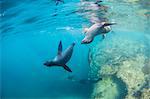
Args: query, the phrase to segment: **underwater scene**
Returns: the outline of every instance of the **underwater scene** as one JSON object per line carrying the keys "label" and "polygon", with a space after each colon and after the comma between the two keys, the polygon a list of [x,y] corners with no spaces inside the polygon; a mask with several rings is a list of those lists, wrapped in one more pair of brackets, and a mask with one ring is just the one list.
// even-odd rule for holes
{"label": "underwater scene", "polygon": [[0,95],[1,95],[0,99],[150,99],[150,0],[0,0]]}

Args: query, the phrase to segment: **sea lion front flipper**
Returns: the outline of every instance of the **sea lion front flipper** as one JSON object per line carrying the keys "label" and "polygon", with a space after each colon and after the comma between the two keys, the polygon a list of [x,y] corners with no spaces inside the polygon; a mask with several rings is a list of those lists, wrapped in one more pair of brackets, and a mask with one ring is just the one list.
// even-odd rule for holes
{"label": "sea lion front flipper", "polygon": [[73,72],[72,71],[67,65],[63,65],[63,68],[69,72]]}
{"label": "sea lion front flipper", "polygon": [[60,41],[58,48],[58,55],[61,55],[62,51],[62,42]]}

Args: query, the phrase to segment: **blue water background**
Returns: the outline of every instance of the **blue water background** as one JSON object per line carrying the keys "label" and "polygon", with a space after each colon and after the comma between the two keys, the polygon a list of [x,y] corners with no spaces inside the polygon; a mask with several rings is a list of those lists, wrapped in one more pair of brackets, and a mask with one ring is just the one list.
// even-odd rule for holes
{"label": "blue water background", "polygon": [[[67,4],[61,5],[56,7],[54,2],[46,0],[30,1],[32,0],[20,1],[9,1],[12,5],[11,9],[7,9],[3,12],[7,16],[3,18],[2,22],[3,24],[11,27],[10,31],[4,33],[0,35],[4,36],[1,38],[2,46],[2,89],[2,98],[13,97],[23,97],[21,98],[30,97],[56,97],[54,98],[61,97],[89,97],[89,93],[90,91],[91,85],[86,84],[86,85],[81,84],[77,81],[78,82],[73,82],[67,79],[68,76],[72,75],[79,79],[87,79],[88,73],[88,67],[89,67],[87,55],[88,51],[88,47],[86,46],[80,45],[80,41],[83,37],[82,33],[81,25],[84,19],[83,19],[77,15],[72,15],[64,18],[64,13],[70,12],[77,8],[76,4],[77,0],[73,2],[69,0],[66,0]],[[76,44],[73,55],[71,59],[67,64],[71,69],[74,73],[69,73],[62,68],[57,67],[49,68],[43,65],[44,62],[53,58],[54,58],[57,53],[58,44],[61,39],[63,45],[63,49],[67,48],[71,43],[75,42]],[[56,13],[55,8],[60,16],[52,17],[52,13]],[[32,22],[25,20],[30,20],[31,17]]]}
{"label": "blue water background", "polygon": [[[88,54],[89,48],[93,47],[96,43],[102,41],[101,36],[97,37],[92,44],[88,45],[81,45],[80,43],[84,36],[82,32],[84,25],[91,26],[87,19],[82,16],[78,14],[71,14],[65,17],[65,15],[79,8],[78,5],[79,0],[65,0],[66,3],[56,6],[54,1],[48,0],[1,0],[0,2],[5,1],[5,5],[1,11],[1,39],[0,37],[1,46],[0,50],[1,54],[0,60],[1,64],[1,95],[3,99],[12,98],[68,98],[85,99],[89,98],[92,92],[93,87],[93,83],[88,83],[84,84],[79,82],[80,79],[88,79],[89,65],[88,58]],[[70,44],[74,42],[76,43],[73,55],[71,60],[66,64],[71,68],[73,72],[69,73],[62,68],[56,67],[49,68],[43,65],[44,62],[53,58],[54,58],[57,53],[58,44],[61,39],[63,45],[63,49],[67,48]],[[148,42],[144,36],[146,31],[140,31],[136,30],[132,31],[129,29],[123,30],[127,25],[123,24],[120,28],[119,25],[113,28],[113,33],[109,34],[105,40],[108,41],[113,37],[125,36],[130,39],[138,40]],[[73,75],[76,79],[76,81],[72,81],[67,78]],[[124,20],[119,19],[116,18],[117,23]],[[137,28],[141,28],[141,25],[138,25]],[[108,16],[110,19],[114,17]],[[108,5],[112,5],[110,2]],[[116,12],[119,9],[115,9]],[[150,53],[146,53],[147,55]]]}

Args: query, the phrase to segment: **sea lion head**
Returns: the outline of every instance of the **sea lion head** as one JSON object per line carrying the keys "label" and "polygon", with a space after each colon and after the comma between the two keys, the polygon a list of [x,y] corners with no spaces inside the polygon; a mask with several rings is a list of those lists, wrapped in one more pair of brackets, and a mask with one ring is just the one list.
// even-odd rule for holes
{"label": "sea lion head", "polygon": [[44,65],[49,67],[54,65],[56,64],[52,61],[46,61],[44,64]]}
{"label": "sea lion head", "polygon": [[88,44],[92,42],[94,40],[92,38],[86,37],[81,41],[81,44]]}

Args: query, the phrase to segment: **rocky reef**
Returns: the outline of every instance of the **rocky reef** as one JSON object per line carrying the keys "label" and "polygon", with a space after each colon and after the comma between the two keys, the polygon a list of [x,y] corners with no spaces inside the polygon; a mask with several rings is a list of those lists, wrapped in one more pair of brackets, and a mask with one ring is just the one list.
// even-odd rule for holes
{"label": "rocky reef", "polygon": [[108,78],[105,78],[101,81],[97,83],[96,83],[94,88],[95,88],[93,93],[92,98],[96,98],[96,99],[100,98],[105,99],[112,99],[110,98],[115,99],[116,98],[118,94],[116,82],[115,84],[110,77],[106,77]]}
{"label": "rocky reef", "polygon": [[[112,35],[96,45],[95,47],[91,48],[90,52],[89,53],[89,57],[91,70],[89,73],[89,77],[95,79],[101,77],[103,78],[103,80],[94,85],[93,93],[92,93],[91,97],[94,99],[125,99],[150,99],[150,94],[149,96],[150,90],[150,64],[149,60],[150,58],[148,54],[147,56],[147,50],[146,50],[149,46],[148,47],[145,43],[141,38],[142,34],[138,33],[133,34],[125,32],[126,33],[119,31],[118,32]],[[119,96],[125,96],[120,98]],[[120,83],[122,83],[121,85],[120,87]],[[131,37],[135,36],[134,37],[134,38]],[[115,80],[118,79],[120,80]]]}

